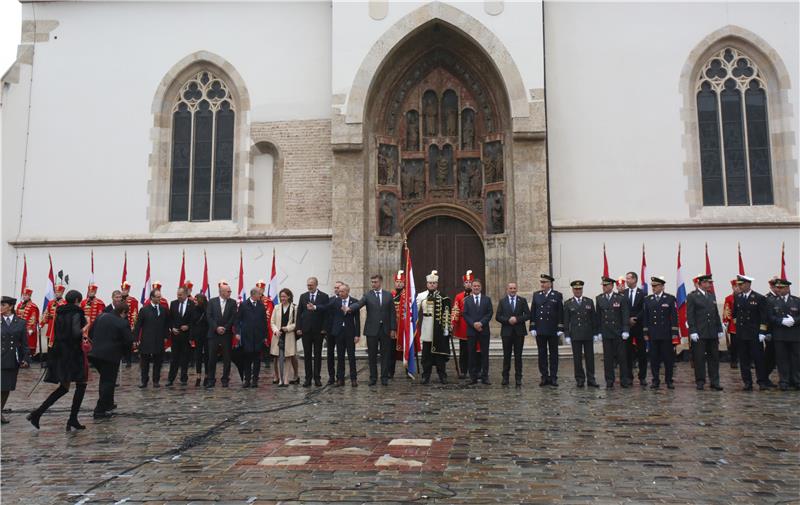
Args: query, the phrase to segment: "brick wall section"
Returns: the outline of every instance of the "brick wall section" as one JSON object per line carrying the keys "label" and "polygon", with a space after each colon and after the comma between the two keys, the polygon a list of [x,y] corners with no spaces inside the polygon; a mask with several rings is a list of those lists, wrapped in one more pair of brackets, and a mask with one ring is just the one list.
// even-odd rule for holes
{"label": "brick wall section", "polygon": [[306,120],[251,123],[251,137],[254,143],[265,141],[271,142],[278,149],[279,157],[275,164],[282,164],[282,188],[276,188],[284,192],[284,208],[277,211],[282,226],[294,229],[308,229],[331,228],[332,195],[331,170],[333,159],[330,142],[331,134],[331,119]]}

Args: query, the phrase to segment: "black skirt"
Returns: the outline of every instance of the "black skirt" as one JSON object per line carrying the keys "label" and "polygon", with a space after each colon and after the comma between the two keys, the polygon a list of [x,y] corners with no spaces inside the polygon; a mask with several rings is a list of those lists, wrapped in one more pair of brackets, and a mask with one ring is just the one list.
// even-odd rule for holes
{"label": "black skirt", "polygon": [[12,369],[4,369],[0,370],[0,391],[7,392],[14,391],[16,387],[17,378],[19,369],[17,367]]}

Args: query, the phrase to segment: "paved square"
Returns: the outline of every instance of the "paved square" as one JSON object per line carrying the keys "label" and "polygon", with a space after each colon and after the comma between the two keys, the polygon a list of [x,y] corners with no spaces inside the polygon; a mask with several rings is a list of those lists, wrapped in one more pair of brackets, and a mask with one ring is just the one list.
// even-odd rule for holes
{"label": "paved square", "polygon": [[561,360],[560,388],[538,388],[535,358],[525,357],[526,377],[522,390],[500,386],[498,360],[491,363],[493,386],[468,387],[458,384],[424,386],[399,377],[387,387],[283,388],[265,385],[258,389],[218,388],[209,392],[193,387],[136,389],[137,368],[124,370],[117,396],[119,414],[110,421],[92,421],[90,413],[96,399],[97,377],[94,373],[80,420],[88,426],[84,432],[64,434],[71,393],[42,418],[40,432],[33,429],[23,416],[52,390],[53,385],[41,384],[29,400],[25,397],[40,373],[37,368],[21,371],[18,387],[9,400],[11,424],[2,427],[2,503],[231,503],[478,503],[800,503],[800,392],[742,392],[737,372],[722,364],[723,393],[695,391],[688,363],[678,363],[675,391],[634,388],[629,390],[575,389],[570,360]]}

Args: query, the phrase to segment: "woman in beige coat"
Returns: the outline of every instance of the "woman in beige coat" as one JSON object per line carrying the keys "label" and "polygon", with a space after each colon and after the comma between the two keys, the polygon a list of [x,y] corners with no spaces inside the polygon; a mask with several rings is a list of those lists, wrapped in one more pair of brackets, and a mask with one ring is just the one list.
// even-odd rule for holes
{"label": "woman in beige coat", "polygon": [[[280,304],[274,309],[271,320],[273,336],[270,348],[270,353],[274,358],[274,367],[278,374],[281,388],[289,385],[290,375],[285,364],[286,359],[296,355],[296,305],[292,303],[293,297],[291,290],[284,288],[279,293]],[[296,368],[293,375],[297,374]]]}

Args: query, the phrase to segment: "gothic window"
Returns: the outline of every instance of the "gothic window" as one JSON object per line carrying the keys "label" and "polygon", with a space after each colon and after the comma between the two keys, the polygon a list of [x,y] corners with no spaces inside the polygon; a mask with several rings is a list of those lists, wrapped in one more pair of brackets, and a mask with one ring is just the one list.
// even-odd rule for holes
{"label": "gothic window", "polygon": [[169,221],[193,221],[230,220],[232,215],[233,161],[235,112],[232,98],[224,81],[207,71],[201,71],[188,80],[181,88],[175,99],[175,104],[172,110],[172,147]]}
{"label": "gothic window", "polygon": [[766,81],[753,60],[736,49],[728,47],[713,55],[704,66],[696,82],[696,95],[703,202],[705,206],[773,205],[773,194],[769,138]]}

